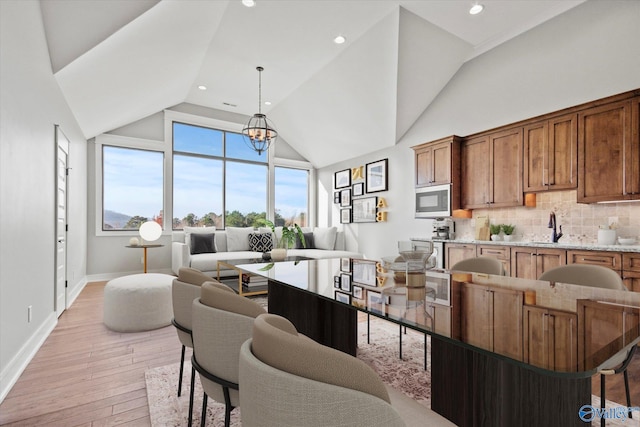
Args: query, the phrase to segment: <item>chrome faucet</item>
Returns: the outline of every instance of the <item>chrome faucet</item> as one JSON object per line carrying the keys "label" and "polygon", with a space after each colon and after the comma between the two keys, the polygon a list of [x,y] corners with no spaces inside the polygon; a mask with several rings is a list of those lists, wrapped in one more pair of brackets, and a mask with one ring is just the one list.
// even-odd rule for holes
{"label": "chrome faucet", "polygon": [[559,227],[560,233],[557,233],[556,226],[556,216],[554,212],[553,211],[550,213],[550,217],[548,227],[552,229],[552,233],[551,240],[552,242],[557,243],[559,240],[563,235],[562,230],[562,226],[560,225]]}

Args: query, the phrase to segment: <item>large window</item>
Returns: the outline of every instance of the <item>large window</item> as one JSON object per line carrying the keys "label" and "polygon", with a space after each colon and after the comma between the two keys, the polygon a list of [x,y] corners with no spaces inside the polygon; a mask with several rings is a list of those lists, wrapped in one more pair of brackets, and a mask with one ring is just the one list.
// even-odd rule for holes
{"label": "large window", "polygon": [[163,178],[164,152],[110,146],[104,145],[102,149],[103,194],[103,209],[102,230],[137,230],[142,222],[149,220],[158,221],[162,226],[163,206]]}
{"label": "large window", "polygon": [[259,219],[265,219],[267,210],[268,166],[266,154],[260,156],[246,145],[241,134],[175,122],[173,126],[173,229],[181,229],[185,226],[215,226],[220,229],[229,226],[257,226],[261,224]]}
{"label": "large window", "polygon": [[301,226],[309,226],[308,219],[308,205],[309,171],[305,169],[298,169],[283,167],[275,167],[275,224],[279,226],[297,224]]}

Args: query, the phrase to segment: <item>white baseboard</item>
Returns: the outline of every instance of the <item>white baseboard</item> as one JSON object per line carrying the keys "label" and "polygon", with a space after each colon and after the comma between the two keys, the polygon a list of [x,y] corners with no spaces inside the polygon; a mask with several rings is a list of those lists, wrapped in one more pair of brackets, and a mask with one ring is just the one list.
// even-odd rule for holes
{"label": "white baseboard", "polygon": [[77,283],[67,290],[68,293],[67,298],[67,308],[70,308],[77,298],[88,282],[85,276],[82,280]]}
{"label": "white baseboard", "polygon": [[7,365],[0,374],[0,404],[2,402],[40,348],[57,324],[57,318],[56,314],[53,310],[43,323],[35,332],[15,356]]}

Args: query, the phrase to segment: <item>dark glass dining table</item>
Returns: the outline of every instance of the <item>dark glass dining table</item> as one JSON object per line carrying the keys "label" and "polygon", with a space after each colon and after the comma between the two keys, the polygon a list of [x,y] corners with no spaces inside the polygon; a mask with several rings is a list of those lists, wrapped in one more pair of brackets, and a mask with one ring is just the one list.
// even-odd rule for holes
{"label": "dark glass dining table", "polygon": [[[591,403],[591,377],[606,368],[640,342],[640,293],[475,273],[429,270],[410,280],[402,272],[386,270],[372,260],[322,259],[266,264],[236,265],[238,269],[268,278],[268,311],[287,317],[299,330],[317,341],[354,355],[357,350],[357,312],[364,312],[429,335],[431,351],[431,408],[460,426],[537,425],[585,425],[578,413]],[[362,263],[365,271],[375,270],[375,279],[362,274]]]}

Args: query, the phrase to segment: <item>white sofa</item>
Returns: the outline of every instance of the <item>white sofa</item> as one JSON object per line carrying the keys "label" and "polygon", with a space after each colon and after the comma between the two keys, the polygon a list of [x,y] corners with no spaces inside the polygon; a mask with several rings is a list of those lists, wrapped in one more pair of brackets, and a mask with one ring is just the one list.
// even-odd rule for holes
{"label": "white sofa", "polygon": [[[230,227],[225,230],[217,230],[213,227],[185,227],[184,231],[174,231],[172,235],[172,271],[177,275],[180,267],[190,267],[199,270],[212,277],[217,277],[217,261],[222,260],[251,259],[261,259],[263,252],[250,250],[248,242],[248,235],[252,233],[272,233],[269,229],[256,230],[252,228],[240,228]],[[303,233],[313,233],[314,239],[314,248],[304,249],[288,249],[288,256],[302,256],[315,259],[332,258],[362,258],[362,254],[345,250],[344,232],[338,231],[336,227],[322,228],[302,228]],[[191,234],[214,234],[215,246],[215,252],[191,254]],[[236,271],[228,269],[220,272],[222,277],[237,275]],[[281,237],[281,228],[276,227],[275,238]]]}

